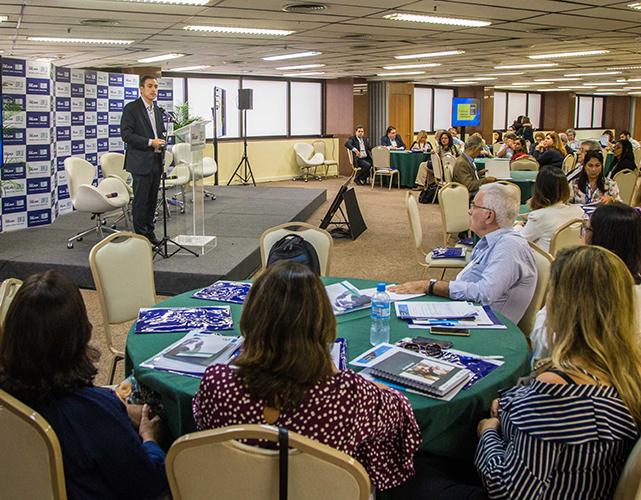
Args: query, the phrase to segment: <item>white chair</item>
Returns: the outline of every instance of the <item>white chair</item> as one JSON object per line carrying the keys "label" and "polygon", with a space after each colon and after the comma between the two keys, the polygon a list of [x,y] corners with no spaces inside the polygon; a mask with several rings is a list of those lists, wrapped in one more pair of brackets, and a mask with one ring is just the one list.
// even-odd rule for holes
{"label": "white chair", "polygon": [[[173,500],[199,500],[204,498],[274,500],[278,498],[279,482],[279,451],[252,446],[239,442],[239,440],[256,439],[278,443],[278,428],[265,425],[237,425],[228,427],[187,434],[173,443],[166,457],[166,467]],[[290,431],[287,474],[288,499],[339,500],[365,500],[369,498],[371,486],[368,474],[360,463],[348,455],[312,439]]]}
{"label": "white chair", "polygon": [[641,440],[638,440],[627,459],[616,488],[613,500],[641,500]]}
{"label": "white chair", "polygon": [[436,181],[441,187],[444,183],[444,177],[441,160],[437,153],[433,149],[431,152],[431,159],[432,167]]}
{"label": "white chair", "polygon": [[497,157],[497,155],[501,148],[503,147],[504,143],[505,142],[497,142],[492,145],[492,152],[494,157]]}
{"label": "white chair", "polygon": [[448,167],[453,171],[456,162],[456,158],[449,154],[447,154],[443,156],[443,158],[442,163],[444,167]]}
{"label": "white chair", "polygon": [[293,178],[293,180],[303,180],[307,182],[310,176],[320,181],[322,180],[320,176],[309,172],[310,168],[315,168],[323,164],[324,158],[321,153],[315,153],[314,146],[308,143],[300,142],[294,145],[294,150],[297,163],[299,167],[305,170],[303,173]]}
{"label": "white chair", "polygon": [[352,176],[355,178],[359,173],[361,169],[360,167],[355,167],[354,164],[354,157],[353,153],[350,149],[346,148],[347,149],[347,153],[351,168],[352,168]]}
{"label": "white chair", "polygon": [[[133,190],[129,172],[124,169],[125,155],[120,153],[105,153],[100,158],[100,162],[103,178],[120,178],[125,184],[129,194],[129,203],[133,198]],[[124,215],[120,215],[110,226],[115,229],[117,224],[120,220],[124,219]],[[128,213],[130,214],[130,209],[128,205]]]}
{"label": "white chair", "polygon": [[513,189],[517,192],[518,196],[518,199],[521,200],[521,189],[518,185],[508,181],[504,180],[499,180],[495,183],[505,185]]}
{"label": "white chair", "polygon": [[[190,182],[191,176],[190,167],[187,166],[184,160],[176,160],[172,153],[165,152],[164,169],[167,174],[165,185],[166,189],[173,188],[179,188],[182,197],[182,201],[178,201],[176,193],[171,197],[166,198],[167,208],[167,212],[170,218],[171,214],[169,208],[170,204],[179,207],[180,213],[185,213],[186,205],[186,201],[185,186]],[[174,167],[170,170],[171,163],[174,162]],[[159,205],[162,205],[162,200],[159,200]]]}
{"label": "white chair", "polygon": [[92,164],[78,157],[69,157],[64,160],[65,171],[71,200],[75,209],[80,212],[91,213],[96,225],[89,229],[81,232],[68,240],[67,247],[71,249],[74,241],[81,241],[85,235],[96,231],[101,240],[104,236],[104,231],[117,232],[114,228],[103,225],[103,214],[121,209],[128,227],[127,206],[129,202],[129,193],[125,183],[119,178],[105,178],[95,188],[92,184],[95,177],[95,169]]}
{"label": "white chair", "polygon": [[469,238],[471,236],[469,218],[469,193],[466,187],[459,183],[451,182],[445,185],[439,192],[438,197],[442,218],[442,228],[444,240],[444,245],[447,246],[450,234],[457,234],[466,230]]}
{"label": "white chair", "polygon": [[[202,162],[202,172],[199,166],[196,169],[198,174],[200,174],[204,180],[205,179],[214,176],[218,170],[218,167],[216,162],[213,158],[209,157],[203,157]],[[203,189],[204,196],[210,198],[215,201],[216,195],[209,191]]]}
{"label": "white chair", "polygon": [[533,251],[533,254],[537,271],[537,281],[534,294],[529,305],[520,321],[519,320],[518,326],[524,334],[530,344],[530,334],[534,327],[536,314],[543,306],[552,263],[554,259],[552,255],[542,249],[533,242],[528,242]]}
{"label": "white chair", "polygon": [[575,167],[576,163],[577,160],[575,155],[573,154],[568,154],[564,159],[562,164],[562,168],[563,172],[567,173],[572,171]]}
{"label": "white chair", "polygon": [[580,233],[581,227],[584,222],[582,219],[575,218],[567,222],[558,228],[554,233],[550,243],[549,252],[554,258],[558,251],[563,248],[570,246],[582,244]]}
{"label": "white chair", "polygon": [[381,182],[381,187],[383,187],[383,177],[389,177],[389,189],[391,192],[394,176],[396,176],[398,188],[400,191],[400,174],[398,169],[392,169],[390,162],[390,151],[387,147],[379,146],[372,149],[372,157],[373,163],[371,171],[372,175],[372,189],[374,188],[376,176],[379,175]]}
{"label": "white chair", "polygon": [[[266,230],[261,236],[260,243],[260,248],[262,264],[262,269],[266,268],[270,250],[277,241],[289,234],[295,234],[310,242],[314,247],[318,255],[321,272],[321,276],[329,276],[333,246],[333,241],[332,237],[327,231],[303,222],[290,222]],[[297,232],[294,228],[301,228]]]}
{"label": "white chair", "polygon": [[537,160],[533,157],[528,155],[520,157],[513,161],[510,165],[510,170],[521,171],[539,171],[540,166]]}
{"label": "white chair", "polygon": [[0,286],[0,344],[2,340],[2,326],[10,305],[22,284],[21,280],[13,278],[5,279]]}
{"label": "white chair", "polygon": [[[124,353],[113,346],[110,328],[110,324],[117,324],[136,319],[140,308],[153,307],[156,303],[152,250],[150,243],[145,237],[129,232],[123,232],[110,236],[93,247],[90,253],[89,262],[100,304],[107,346],[113,355],[109,378],[109,384],[113,383],[114,374],[117,361],[124,358]],[[124,240],[115,242],[116,238]]]}
{"label": "white chair", "polygon": [[7,393],[0,389],[0,472],[0,483],[2,489],[0,496],[3,500],[42,499],[63,500],[67,499],[61,448],[54,430],[42,416]]}
{"label": "white chair", "polygon": [[453,171],[451,167],[447,165],[443,165],[444,182],[447,183],[451,183],[453,180]]}
{"label": "white chair", "polygon": [[445,258],[433,259],[430,253],[425,253],[422,246],[423,240],[423,235],[418,205],[416,199],[408,190],[406,200],[406,206],[408,215],[411,237],[419,265],[423,267],[420,279],[423,279],[429,268],[442,269],[441,279],[443,279],[446,269],[451,268],[463,269],[469,262],[470,252],[467,252],[465,258]]}
{"label": "white chair", "polygon": [[632,200],[636,187],[639,174],[639,168],[633,171],[628,169],[618,172],[613,178],[619,189],[619,194],[623,202],[628,205],[631,205]]}
{"label": "white chair", "polygon": [[313,145],[315,153],[321,153],[323,156],[323,164],[325,167],[325,177],[328,177],[328,173],[331,166],[336,166],[336,177],[339,174],[338,169],[338,162],[335,160],[328,159],[326,153],[326,145],[324,141],[314,141]]}
{"label": "white chair", "polygon": [[633,152],[635,160],[635,163],[638,167],[641,163],[641,148],[638,148],[633,150]]}

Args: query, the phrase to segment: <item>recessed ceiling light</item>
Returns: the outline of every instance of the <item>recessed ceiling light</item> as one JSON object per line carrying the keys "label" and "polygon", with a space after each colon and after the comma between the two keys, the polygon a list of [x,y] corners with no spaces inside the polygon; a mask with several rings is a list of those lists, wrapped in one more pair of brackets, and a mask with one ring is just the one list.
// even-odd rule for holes
{"label": "recessed ceiling light", "polygon": [[[496,78],[492,77],[474,77],[473,80],[478,81],[496,80]],[[451,81],[457,82],[468,81],[471,79],[467,78],[459,78],[458,79],[454,79]]]}
{"label": "recessed ceiling light", "polygon": [[321,52],[308,51],[308,52],[278,55],[276,56],[263,57],[262,60],[269,61],[274,61],[306,57],[321,55],[323,53]]}
{"label": "recessed ceiling light", "polygon": [[407,14],[396,13],[384,16],[385,19],[401,21],[421,22],[426,23],[460,26],[473,27],[482,27],[491,25],[491,22],[457,18],[450,18],[438,16],[423,15]]}
{"label": "recessed ceiling light", "polygon": [[641,94],[641,92],[634,91],[636,92],[628,92],[628,95],[634,95]]}
{"label": "recessed ceiling light", "polygon": [[307,64],[309,65],[290,66],[274,68],[277,70],[290,70],[307,69],[316,68],[325,66],[325,64]]}
{"label": "recessed ceiling light", "polygon": [[42,42],[61,43],[76,43],[99,44],[114,44],[125,45],[133,43],[133,40],[121,40],[99,39],[70,38],[49,37],[28,37],[27,40],[32,41]]}
{"label": "recessed ceiling light", "polygon": [[420,58],[439,57],[444,56],[464,54],[466,51],[456,50],[454,51],[448,51],[440,52],[426,53],[407,55],[399,56],[395,56],[395,59],[415,59]]}
{"label": "recessed ceiling light", "polygon": [[198,5],[200,6],[205,5],[211,0],[120,0],[122,1],[126,1],[138,3],[158,3],[171,4],[192,5]]}
{"label": "recessed ceiling light", "polygon": [[606,68],[609,70],[630,70],[641,69],[641,66],[625,66],[623,67],[614,67]]}
{"label": "recessed ceiling light", "polygon": [[303,72],[299,73],[295,73],[285,74],[282,76],[287,77],[291,77],[310,76],[321,75],[326,74],[323,72]]}
{"label": "recessed ceiling light", "polygon": [[572,81],[581,79],[578,77],[573,77],[575,78],[554,78],[536,79],[533,81],[537,82],[541,82],[546,81],[550,82],[557,81]]}
{"label": "recessed ceiling light", "polygon": [[609,50],[594,50],[592,51],[571,52],[561,53],[545,54],[537,55],[533,55],[527,56],[531,59],[542,59],[557,58],[570,57],[583,56],[604,54],[609,53]]}
{"label": "recessed ceiling light", "polygon": [[521,75],[524,73],[520,72],[511,72],[507,73],[502,73],[484,74],[478,75],[479,77],[494,76],[498,77],[505,76],[514,76]]}
{"label": "recessed ceiling light", "polygon": [[59,59],[56,57],[44,57],[42,58],[36,58],[35,60],[39,62],[49,62]]}
{"label": "recessed ceiling light", "polygon": [[633,86],[634,87],[627,87],[626,90],[632,90],[641,89],[641,87],[637,87]]}
{"label": "recessed ceiling light", "polygon": [[0,16],[0,22],[4,22],[8,21],[8,16]]}
{"label": "recessed ceiling light", "polygon": [[212,66],[208,65],[199,65],[195,66],[189,66],[187,67],[173,68],[165,71],[176,72],[192,71],[209,68]]}
{"label": "recessed ceiling light", "polygon": [[411,72],[398,72],[388,73],[378,74],[376,75],[380,77],[391,76],[395,76],[416,75],[423,74],[426,72],[422,71],[415,71]]}
{"label": "recessed ceiling light", "polygon": [[137,60],[137,62],[142,63],[150,63],[179,58],[184,56],[184,54],[170,53],[172,54],[167,54],[150,57]]}
{"label": "recessed ceiling light", "polygon": [[594,92],[593,96],[594,95],[616,95],[616,92]]}
{"label": "recessed ceiling light", "polygon": [[632,79],[626,79],[616,80],[619,82],[637,82],[641,81],[641,78],[634,78]]}
{"label": "recessed ceiling light", "polygon": [[636,3],[628,4],[628,7],[637,10],[641,10],[641,2],[634,2]]}
{"label": "recessed ceiling light", "polygon": [[251,28],[229,27],[205,26],[200,26],[191,25],[183,27],[185,30],[194,31],[218,33],[246,34],[253,35],[262,35],[283,36],[295,33],[295,31]]}
{"label": "recessed ceiling light", "polygon": [[619,82],[588,82],[590,83],[585,83],[582,85],[587,86],[599,86],[597,87],[604,86],[619,86],[623,85]]}
{"label": "recessed ceiling light", "polygon": [[426,63],[424,64],[417,64],[401,65],[389,66],[385,66],[382,68],[386,70],[405,69],[413,69],[420,68],[437,67],[442,65],[439,63]]}
{"label": "recessed ceiling light", "polygon": [[607,72],[598,72],[586,73],[568,74],[564,74],[565,77],[574,77],[593,76],[612,75],[622,73],[619,71],[609,71]]}
{"label": "recessed ceiling light", "polygon": [[519,69],[536,68],[540,68],[557,66],[557,63],[542,63],[540,64],[531,64],[509,65],[504,65],[494,66],[495,69]]}

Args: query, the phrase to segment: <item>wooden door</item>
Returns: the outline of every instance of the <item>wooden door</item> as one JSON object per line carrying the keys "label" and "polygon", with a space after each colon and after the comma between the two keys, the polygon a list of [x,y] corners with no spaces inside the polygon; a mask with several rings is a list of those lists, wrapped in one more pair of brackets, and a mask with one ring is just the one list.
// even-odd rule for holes
{"label": "wooden door", "polygon": [[389,104],[389,125],[397,128],[397,133],[409,149],[413,141],[413,133],[411,120],[412,112],[411,105],[412,107],[411,95],[407,94],[391,94]]}

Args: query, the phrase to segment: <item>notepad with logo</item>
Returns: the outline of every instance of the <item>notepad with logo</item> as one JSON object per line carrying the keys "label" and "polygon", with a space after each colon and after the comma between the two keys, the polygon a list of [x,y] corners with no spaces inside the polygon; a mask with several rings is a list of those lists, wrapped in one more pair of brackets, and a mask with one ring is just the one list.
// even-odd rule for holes
{"label": "notepad with logo", "polygon": [[458,367],[451,363],[432,358],[427,358],[423,356],[409,352],[397,352],[372,366],[370,370],[373,375],[385,381],[389,381],[427,394],[440,396],[444,395],[470,377],[470,371]]}
{"label": "notepad with logo", "polygon": [[432,254],[431,253],[433,259],[448,258],[465,258],[467,249],[463,247],[438,247],[433,249]]}
{"label": "notepad with logo", "polygon": [[194,293],[192,298],[239,304],[243,303],[251,287],[251,283],[247,283],[228,281],[217,281],[211,285]]}

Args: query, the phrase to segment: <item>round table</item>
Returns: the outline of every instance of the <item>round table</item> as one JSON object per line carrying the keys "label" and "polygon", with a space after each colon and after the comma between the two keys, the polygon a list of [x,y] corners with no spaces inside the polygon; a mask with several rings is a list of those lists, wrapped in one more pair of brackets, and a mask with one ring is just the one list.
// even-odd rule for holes
{"label": "round table", "polygon": [[[445,456],[472,458],[476,448],[476,427],[480,419],[487,417],[492,400],[496,398],[499,389],[513,386],[519,378],[529,372],[527,343],[523,334],[512,322],[499,315],[508,330],[473,330],[470,337],[440,337],[454,342],[454,348],[480,355],[503,355],[505,363],[478,382],[468,390],[462,391],[450,402],[442,401],[412,393],[406,393],[422,432],[422,449]],[[126,350],[126,374],[132,373],[140,381],[161,394],[173,436],[177,437],[196,430],[191,407],[191,401],[199,386],[200,379],[167,372],[139,367],[140,363],[145,361],[185,335],[185,333],[135,334],[132,327],[128,336]],[[347,339],[348,362],[369,349],[370,310],[362,310],[337,317],[339,336]],[[405,322],[395,317],[393,305],[390,326],[392,343],[404,338],[419,335],[429,336],[429,330],[410,330]],[[192,291],[163,301],[159,306],[172,307],[203,306],[217,304],[210,301],[190,298]],[[239,335],[238,326],[241,313],[241,305],[230,304],[235,329],[225,333]],[[349,278],[350,282],[360,289],[375,287],[376,281]],[[325,284],[336,283],[345,278],[322,278]],[[446,300],[435,297],[422,297],[416,300]]]}
{"label": "round table", "polygon": [[390,165],[391,167],[399,170],[400,181],[400,185],[404,187],[414,187],[416,178],[421,163],[430,160],[430,153],[403,151],[390,151]]}
{"label": "round table", "polygon": [[[521,204],[525,204],[531,197],[532,188],[534,184],[538,171],[516,171],[510,170],[510,179],[503,179],[518,185],[521,190]],[[474,161],[476,167],[479,171],[483,169],[485,164],[485,158],[476,158]]]}

